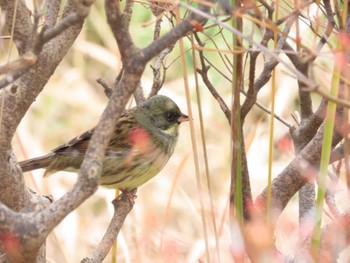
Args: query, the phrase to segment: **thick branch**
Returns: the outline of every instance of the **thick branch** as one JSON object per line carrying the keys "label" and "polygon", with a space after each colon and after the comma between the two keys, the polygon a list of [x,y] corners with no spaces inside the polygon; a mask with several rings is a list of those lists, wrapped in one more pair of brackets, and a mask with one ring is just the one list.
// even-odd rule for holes
{"label": "thick branch", "polygon": [[[85,17],[81,15],[79,21],[68,28],[45,44],[38,57],[37,63],[28,71],[24,74],[8,89],[4,89],[1,93],[0,100],[2,104],[2,118],[0,138],[0,180],[3,186],[0,196],[0,213],[11,213],[15,215],[15,220],[6,222],[9,225],[2,225],[1,235],[7,234],[5,227],[9,228],[11,236],[18,238],[18,255],[13,255],[8,251],[7,257],[12,258],[12,261],[20,262],[17,257],[25,259],[23,262],[32,262],[37,256],[40,249],[44,243],[48,233],[54,226],[51,222],[59,222],[63,217],[56,217],[55,211],[56,203],[52,205],[40,212],[30,213],[32,211],[39,211],[27,205],[33,197],[27,190],[23,178],[22,173],[12,152],[11,145],[12,138],[19,123],[30,106],[42,89],[52,75],[55,69],[75,40],[81,29]],[[30,21],[30,17],[26,20],[23,19],[23,13],[29,12],[23,4],[23,1],[12,1],[8,3],[2,0],[1,4],[9,4],[4,8],[11,8],[13,3],[18,3],[19,8],[16,22],[16,26],[14,38],[20,41],[27,40],[32,36],[33,28]],[[67,199],[67,206],[61,206],[61,215],[69,213],[68,209],[72,207],[77,207],[82,198],[75,200],[76,195],[70,194]],[[78,1],[69,0],[65,6],[62,17],[66,17],[73,13],[78,12],[79,6],[75,6]],[[81,188],[81,193],[88,195],[92,193],[88,189]],[[19,53],[25,52],[25,47],[19,43]],[[27,210],[20,214],[14,213],[11,209],[19,212],[24,206]],[[88,8],[92,2],[85,1],[83,4]],[[29,42],[24,44],[28,47],[33,46],[33,43]],[[1,239],[1,244],[3,247],[7,240]]]}
{"label": "thick branch", "polygon": [[[45,236],[41,236],[39,230],[36,234],[35,239],[32,239],[31,231],[33,230],[33,225],[30,224],[34,214],[36,213],[30,213],[26,214],[26,212],[33,211],[40,211],[46,207],[48,207],[51,202],[48,198],[27,192],[31,197],[26,202],[26,208],[20,212],[17,213],[10,209],[2,203],[0,203],[0,247],[2,252],[6,252],[6,256],[1,254],[0,262],[9,262],[5,260],[8,259],[12,262],[22,263],[37,262],[45,262],[42,260],[40,261],[39,257],[44,259],[45,246],[43,246]],[[39,256],[37,252],[40,248]],[[29,236],[30,240],[27,240]]]}
{"label": "thick branch", "polygon": [[48,1],[47,11],[46,14],[46,18],[44,23],[44,27],[49,28],[53,27],[56,23],[59,11],[60,10],[61,0],[57,0],[55,1]]}
{"label": "thick branch", "polygon": [[[12,137],[20,121],[31,104],[35,99],[49,79],[52,75],[57,66],[73,43],[80,31],[85,18],[86,17],[81,16],[78,22],[72,25],[63,32],[47,43],[38,57],[37,63],[31,67],[31,70],[22,75],[12,86],[10,90],[4,91],[1,95],[6,97],[2,119],[12,121],[7,121],[2,124],[0,142],[2,147],[9,148],[12,140]],[[72,8],[73,5],[68,3],[67,6],[71,6],[70,8],[66,7],[64,11],[64,17],[76,13],[77,8]]]}
{"label": "thick branch", "polygon": [[[322,147],[324,125],[322,125],[320,129],[312,140],[301,151],[283,171],[273,180],[272,187],[271,206],[276,212],[273,216],[278,216],[285,207],[289,201],[299,189],[303,186],[310,176],[313,177],[317,172],[320,160]],[[264,207],[267,195],[267,188],[257,197],[257,205]],[[333,137],[333,147],[340,142],[343,137],[336,130]]]}
{"label": "thick branch", "polygon": [[[119,1],[107,0],[105,2],[105,8],[108,22],[112,30],[114,36],[118,44],[119,50],[121,54],[121,59],[123,63],[123,68],[127,71],[137,73],[135,72],[142,73],[145,66],[145,62],[139,49],[135,45],[131,37],[128,26],[129,25],[128,20],[124,20],[122,15],[120,11]],[[128,59],[132,56],[135,60]]]}
{"label": "thick branch", "polygon": [[[19,226],[12,232],[17,236],[21,236],[21,246],[25,252],[30,251],[30,255],[36,252],[45,240],[50,231],[66,216],[80,205],[85,200],[94,193],[98,186],[99,177],[101,172],[102,161],[104,157],[105,150],[116,122],[124,109],[127,102],[138,82],[135,82],[133,77],[124,74],[119,84],[118,88],[114,89],[108,105],[101,118],[90,141],[84,160],[79,173],[78,182],[74,185],[73,189],[68,192],[61,198],[45,209],[40,212],[35,214],[25,215],[21,214],[17,215],[15,223]],[[25,259],[29,255],[23,255]]]}
{"label": "thick branch", "polygon": [[[33,29],[33,25],[31,21],[31,13],[25,4],[25,1],[0,0],[0,4],[2,11],[6,13],[6,22],[9,33],[13,31],[13,41],[17,48],[20,55],[25,53],[27,46],[31,44],[30,40]],[[16,21],[14,25],[13,24],[14,21]]]}

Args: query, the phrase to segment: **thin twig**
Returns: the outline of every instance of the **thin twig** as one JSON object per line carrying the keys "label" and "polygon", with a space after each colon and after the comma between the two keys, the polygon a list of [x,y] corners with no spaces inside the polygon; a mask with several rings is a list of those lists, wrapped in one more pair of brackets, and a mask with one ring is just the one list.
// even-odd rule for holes
{"label": "thin twig", "polygon": [[[197,71],[201,76],[208,89],[212,94],[215,99],[216,99],[229,122],[230,124],[231,115],[230,110],[224,101],[220,96],[213,85],[211,83],[207,74],[209,68],[206,64],[205,61],[209,63],[211,67],[212,67],[218,71],[221,75],[229,81],[231,81],[228,77],[221,73],[221,71],[217,69],[215,65],[205,58],[204,55],[203,50],[199,50],[200,60],[202,68],[201,70],[197,69]],[[289,128],[293,128],[293,125],[289,123],[281,117],[275,114],[272,116],[285,125]],[[255,105],[262,110],[267,113],[271,115],[271,112],[264,106],[259,102],[255,101]],[[196,39],[199,45],[200,46],[204,46],[197,34],[195,34]],[[247,97],[249,97],[249,93],[248,93],[242,89],[241,93]]]}
{"label": "thin twig", "polygon": [[[166,68],[165,68],[163,63],[167,55],[172,51],[173,47],[173,46],[163,50],[163,51],[156,56],[155,61],[153,66],[151,66],[153,73],[153,82],[152,86],[151,91],[148,97],[150,97],[156,95],[163,85],[165,80],[166,72]],[[162,68],[163,70],[163,75],[161,72]]]}
{"label": "thin twig", "polygon": [[331,182],[327,183],[327,187],[325,195],[325,201],[332,214],[333,217],[337,217],[341,215],[341,213],[335,202],[335,190],[337,185],[339,181],[340,170],[341,164],[343,162],[339,162],[337,166],[338,167],[333,167],[334,172],[329,172],[328,175],[329,179],[330,177],[330,181]]}
{"label": "thin twig", "polygon": [[[262,50],[263,52],[271,57],[271,59],[276,60],[277,62],[282,64],[290,71],[301,81],[305,83],[308,87],[313,88],[317,87],[317,84],[305,76],[305,74],[296,69],[292,67],[286,62],[283,60],[277,55],[268,48],[261,45],[250,37],[251,36],[245,36],[243,33],[228,25],[223,23],[215,17],[212,16],[187,4],[180,2],[179,4],[188,10],[218,24],[222,27],[244,39],[248,41],[255,46]],[[285,34],[282,38],[286,38]],[[285,28],[287,29],[291,26],[287,27]]]}
{"label": "thin twig", "polygon": [[108,99],[109,97],[110,99],[111,93],[112,95],[113,89],[101,78],[99,78],[95,81],[98,83],[104,88],[104,92]]}
{"label": "thin twig", "polygon": [[[36,29],[38,25],[39,17],[39,13],[35,17],[32,34],[32,41],[29,41],[33,46],[30,51],[26,52],[23,56],[9,65],[10,66],[17,65],[18,61],[22,61],[27,62],[22,64],[17,70],[10,73],[4,78],[0,82],[0,89],[5,87],[9,84],[13,82],[26,73],[31,66],[34,65],[37,60],[32,55],[38,56],[42,50],[44,44],[59,35],[67,29],[71,27],[75,24],[84,20],[85,16],[87,15],[91,4],[92,4],[93,0],[89,0],[84,2],[84,6],[79,8],[78,7],[79,12],[72,13],[60,21],[60,23],[53,27],[49,29],[44,26],[39,34],[36,33]],[[28,56],[30,59],[28,60]]]}
{"label": "thin twig", "polygon": [[[153,73],[153,82],[150,94],[147,96],[150,97],[156,95],[163,85],[165,80],[166,73],[166,69],[164,66],[164,61],[167,56],[173,49],[174,45],[171,45],[159,53],[155,58],[154,64],[155,65],[151,66]],[[160,39],[159,38],[161,27],[161,20],[157,20],[155,25],[154,34],[154,40]],[[161,71],[161,70],[163,69],[163,75]]]}
{"label": "thin twig", "polygon": [[335,97],[331,95],[326,91],[322,88],[320,87],[312,89],[306,88],[305,91],[312,91],[317,93],[322,96],[322,97],[339,105],[340,106],[347,107],[345,108],[350,108],[350,103],[347,99],[343,99],[341,98]]}
{"label": "thin twig", "polygon": [[141,104],[142,103],[146,100],[143,90],[143,89],[140,82],[139,83],[133,94],[134,97],[137,105]]}

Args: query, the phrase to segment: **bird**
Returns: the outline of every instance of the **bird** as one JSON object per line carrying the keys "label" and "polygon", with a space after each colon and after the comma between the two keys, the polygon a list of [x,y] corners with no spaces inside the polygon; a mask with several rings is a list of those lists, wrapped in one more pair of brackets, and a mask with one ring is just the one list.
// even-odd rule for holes
{"label": "bird", "polygon": [[[142,185],[158,174],[168,161],[173,153],[178,140],[180,123],[190,120],[186,114],[182,113],[176,103],[168,97],[163,95],[155,95],[136,106],[123,112],[116,124],[106,150],[102,165],[102,171],[99,184],[107,188],[119,189],[127,192],[133,190]],[[43,156],[18,162],[23,172],[31,171],[36,169],[45,168],[44,177],[59,171],[64,171],[77,172],[81,165],[94,129],[94,127],[64,144],[54,149],[49,153]]]}

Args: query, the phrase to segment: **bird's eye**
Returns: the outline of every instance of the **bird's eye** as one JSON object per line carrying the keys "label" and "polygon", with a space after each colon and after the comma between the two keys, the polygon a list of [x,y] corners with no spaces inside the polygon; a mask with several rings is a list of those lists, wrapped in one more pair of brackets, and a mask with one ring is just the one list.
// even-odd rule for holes
{"label": "bird's eye", "polygon": [[166,119],[170,122],[175,122],[178,117],[176,113],[172,112],[166,112],[165,115]]}

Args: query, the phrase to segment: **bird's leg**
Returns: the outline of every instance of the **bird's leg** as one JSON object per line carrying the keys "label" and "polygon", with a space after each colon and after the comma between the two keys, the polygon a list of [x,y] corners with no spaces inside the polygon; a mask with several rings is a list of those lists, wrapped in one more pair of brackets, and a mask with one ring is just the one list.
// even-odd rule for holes
{"label": "bird's leg", "polygon": [[137,193],[137,188],[131,190],[121,189],[121,194],[112,201],[113,205],[116,202],[121,201],[128,200],[129,203],[132,207],[135,203],[135,199],[137,198],[136,191]]}

